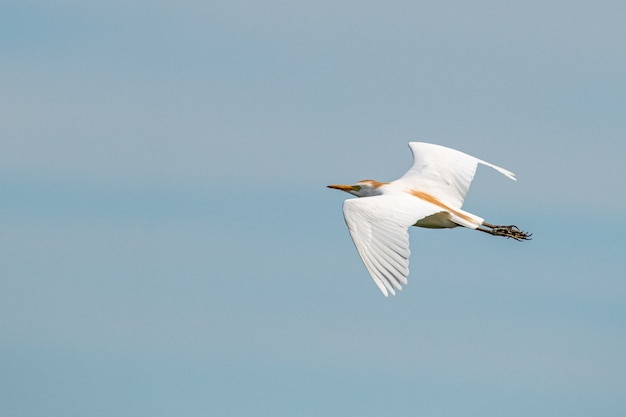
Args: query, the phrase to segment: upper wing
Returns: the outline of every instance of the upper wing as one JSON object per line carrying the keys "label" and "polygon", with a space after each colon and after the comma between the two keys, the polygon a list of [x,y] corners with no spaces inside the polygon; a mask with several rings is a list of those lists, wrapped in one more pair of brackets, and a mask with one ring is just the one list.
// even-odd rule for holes
{"label": "upper wing", "polygon": [[435,207],[407,194],[406,196],[384,195],[345,200],[343,207],[344,217],[353,241],[360,256],[375,282],[384,295],[388,297],[388,292],[395,296],[395,290],[402,290],[401,284],[407,284],[409,258],[410,254],[408,228],[420,219],[438,212]]}
{"label": "upper wing", "polygon": [[400,180],[412,188],[427,192],[457,208],[461,207],[476,171],[477,165],[480,163],[490,167],[505,175],[511,179],[515,180],[515,174],[507,170],[456,150],[438,145],[420,142],[410,142],[409,146],[413,154],[414,162],[412,167]]}

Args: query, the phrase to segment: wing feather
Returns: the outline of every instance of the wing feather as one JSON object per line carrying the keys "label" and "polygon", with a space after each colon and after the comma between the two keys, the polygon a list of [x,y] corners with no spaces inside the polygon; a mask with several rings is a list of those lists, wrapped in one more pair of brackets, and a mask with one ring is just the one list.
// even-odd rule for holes
{"label": "wing feather", "polygon": [[377,241],[373,241],[374,248],[379,254],[381,258],[385,261],[388,266],[387,269],[399,272],[402,276],[408,274],[408,268],[404,265],[399,262],[394,256],[395,255],[393,251],[381,241]]}
{"label": "wing feather", "polygon": [[474,157],[457,150],[438,145],[420,142],[410,142],[409,146],[413,154],[414,162],[410,170],[399,180],[414,189],[427,190],[432,195],[456,208],[461,208],[475,174],[478,163],[492,168],[515,181],[515,174],[505,169]]}
{"label": "wing feather", "polygon": [[437,208],[406,193],[406,196],[398,195],[383,195],[345,200],[343,207],[344,217],[354,244],[362,260],[379,289],[386,297],[390,293],[395,296],[395,290],[402,291],[402,285],[406,285],[409,271],[409,258],[410,254],[408,228],[419,220],[437,212]]}

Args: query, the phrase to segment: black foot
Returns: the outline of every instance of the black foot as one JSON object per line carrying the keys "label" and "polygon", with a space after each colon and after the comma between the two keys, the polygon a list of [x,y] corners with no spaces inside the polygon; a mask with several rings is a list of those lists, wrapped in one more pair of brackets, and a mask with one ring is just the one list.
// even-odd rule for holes
{"label": "black foot", "polygon": [[492,226],[490,230],[486,231],[489,233],[496,236],[503,236],[508,238],[512,238],[518,241],[531,240],[532,233],[522,232],[518,227],[513,225],[507,226]]}

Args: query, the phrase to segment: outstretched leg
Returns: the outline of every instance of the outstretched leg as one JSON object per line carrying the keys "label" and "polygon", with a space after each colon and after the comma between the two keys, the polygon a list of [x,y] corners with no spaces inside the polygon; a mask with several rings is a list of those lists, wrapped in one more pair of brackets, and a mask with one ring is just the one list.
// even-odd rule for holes
{"label": "outstretched leg", "polygon": [[488,233],[495,236],[503,236],[508,238],[512,238],[518,241],[529,240],[531,239],[532,233],[523,232],[516,226],[512,225],[506,226],[495,225],[485,222],[483,222],[481,226],[476,229],[482,232]]}

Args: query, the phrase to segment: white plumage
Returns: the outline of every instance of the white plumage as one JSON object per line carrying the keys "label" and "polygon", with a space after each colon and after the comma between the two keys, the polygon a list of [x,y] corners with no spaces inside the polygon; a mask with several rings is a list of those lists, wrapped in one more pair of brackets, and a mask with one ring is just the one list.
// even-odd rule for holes
{"label": "white plumage", "polygon": [[449,228],[461,226],[519,240],[529,239],[530,235],[520,231],[514,226],[497,226],[487,223],[480,217],[462,210],[462,205],[479,163],[490,167],[514,180],[515,176],[512,172],[459,151],[438,145],[413,141],[409,145],[415,161],[409,171],[400,179],[387,183],[370,180],[360,181],[353,185],[329,185],[328,187],[342,190],[361,198],[345,200],[343,207],[344,217],[353,241],[361,258],[381,292],[386,296],[390,293],[395,296],[395,290],[402,290],[402,286],[407,284],[410,251],[408,229],[412,225],[430,228]]}

